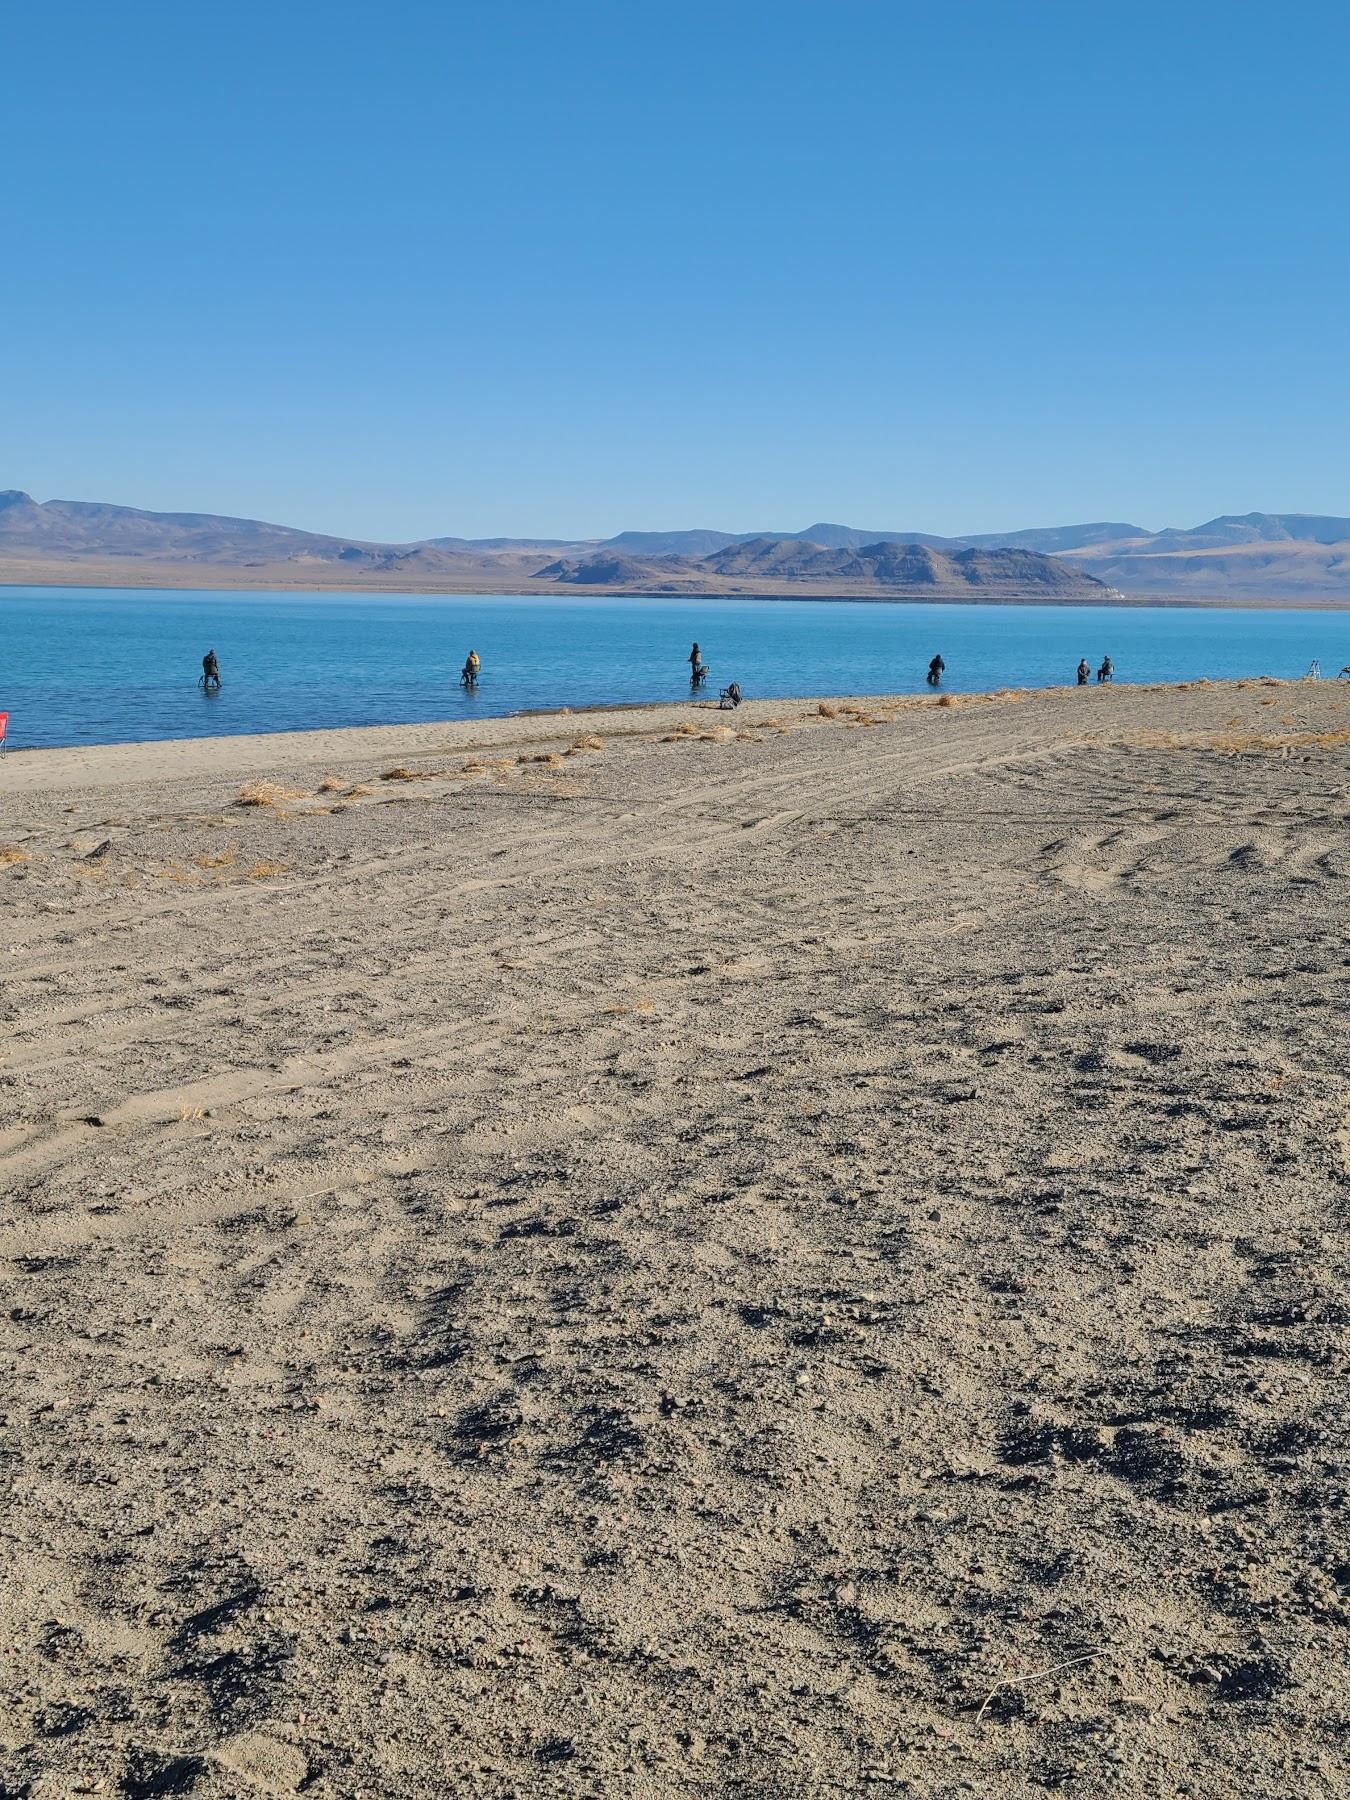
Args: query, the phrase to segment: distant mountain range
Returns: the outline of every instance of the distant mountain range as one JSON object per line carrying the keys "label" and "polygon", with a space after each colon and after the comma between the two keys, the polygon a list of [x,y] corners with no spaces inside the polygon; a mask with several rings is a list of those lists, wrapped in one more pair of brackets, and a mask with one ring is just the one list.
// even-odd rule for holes
{"label": "distant mountain range", "polygon": [[161,513],[96,502],[35,500],[21,490],[0,491],[0,582],[59,580],[148,585],[399,587],[451,591],[516,591],[529,582],[614,592],[767,592],[788,589],[886,596],[1110,599],[1112,589],[1128,595],[1220,599],[1350,601],[1350,517],[1281,513],[1226,514],[1189,529],[1155,531],[1127,523],[1100,522],[950,538],[913,530],[868,530],[821,522],[799,531],[728,533],[709,529],[621,533],[607,540],[436,537],[400,545],[342,538],[259,521],[201,513]]}
{"label": "distant mountain range", "polygon": [[982,598],[1105,599],[1110,591],[1094,577],[1045,555],[1020,549],[968,547],[944,552],[922,543],[881,540],[854,548],[834,547],[795,537],[760,537],[730,543],[706,556],[627,556],[607,549],[581,559],[558,559],[538,571],[537,578],[587,587],[632,587],[644,585],[682,592],[692,580],[707,589],[723,591],[749,581],[781,588],[808,584],[814,589],[830,587],[849,593],[877,590],[896,596]]}
{"label": "distant mountain range", "polygon": [[240,569],[309,564],[378,570],[409,564],[457,567],[453,555],[429,545],[391,546],[327,536],[254,520],[199,513],[161,513],[102,503],[58,500],[40,504],[21,490],[0,491],[0,576],[6,562],[127,561]]}
{"label": "distant mountain range", "polygon": [[637,556],[673,554],[702,557],[735,545],[766,538],[778,540],[796,539],[832,549],[858,549],[878,541],[915,543],[938,549],[969,547],[1005,547],[1031,549],[1047,554],[1144,534],[1138,526],[1101,524],[950,538],[919,531],[867,530],[821,522],[800,531],[726,533],[709,530],[678,531],[666,533],[624,532],[605,542],[606,547]]}

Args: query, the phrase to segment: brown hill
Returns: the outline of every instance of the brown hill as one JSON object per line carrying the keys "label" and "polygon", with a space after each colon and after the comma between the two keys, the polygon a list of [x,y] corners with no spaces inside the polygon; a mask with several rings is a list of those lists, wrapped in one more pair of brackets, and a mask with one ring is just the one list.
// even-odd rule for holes
{"label": "brown hill", "polygon": [[1114,585],[1134,593],[1176,594],[1243,599],[1314,599],[1350,597],[1350,518],[1316,515],[1254,513],[1216,518],[1189,530],[1168,530],[1085,547],[1066,557]]}
{"label": "brown hill", "polygon": [[744,584],[762,592],[766,584],[861,592],[883,589],[893,596],[1018,598],[1041,597],[1052,599],[1105,598],[1109,590],[1094,577],[1063,562],[1027,550],[965,549],[943,552],[922,544],[881,541],[858,548],[830,547],[794,538],[761,537],[724,546],[704,557],[637,557],[605,551],[582,559],[559,559],[538,570],[534,579],[590,588],[612,588],[627,592],[674,591],[714,591]]}
{"label": "brown hill", "polygon": [[1064,563],[1030,550],[990,549],[939,550],[927,544],[884,540],[856,548],[834,548],[797,540],[758,539],[724,548],[703,559],[703,566],[719,576],[764,576],[817,583],[867,584],[930,595],[942,590],[963,593],[976,588],[995,597],[1006,594],[1044,593],[1048,598],[1103,597],[1103,584]]}
{"label": "brown hill", "polygon": [[686,583],[699,577],[701,569],[697,560],[679,556],[641,557],[605,552],[590,557],[555,560],[535,572],[535,579],[582,586],[640,588],[649,586],[665,577],[678,584],[682,580]]}
{"label": "brown hill", "polygon": [[37,502],[24,492],[0,491],[0,568],[7,561],[111,564],[120,560],[159,567],[207,567],[220,570],[285,567],[297,576],[309,570],[347,575],[396,575],[412,580],[430,580],[496,564],[485,552],[447,550],[430,543],[386,544],[336,537],[244,518],[198,513],[159,513],[109,504],[71,501]]}
{"label": "brown hill", "polygon": [[61,557],[112,556],[234,563],[247,560],[277,561],[300,555],[323,561],[353,561],[394,553],[394,547],[337,538],[254,520],[199,513],[159,513],[104,503],[57,500],[41,503],[17,489],[0,493],[0,553],[48,554]]}

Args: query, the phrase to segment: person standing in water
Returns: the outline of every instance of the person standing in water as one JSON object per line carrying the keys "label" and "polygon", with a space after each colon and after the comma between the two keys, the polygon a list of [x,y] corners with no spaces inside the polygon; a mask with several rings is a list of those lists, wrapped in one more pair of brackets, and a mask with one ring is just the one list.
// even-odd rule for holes
{"label": "person standing in water", "polygon": [[465,686],[476,686],[481,665],[480,659],[476,650],[470,649],[460,678]]}
{"label": "person standing in water", "polygon": [[945,669],[945,664],[939,653],[930,662],[926,679],[929,686],[935,687],[939,685]]}
{"label": "person standing in water", "polygon": [[1090,666],[1087,660],[1082,658],[1077,668],[1077,682],[1079,686],[1087,685],[1091,672]]}
{"label": "person standing in water", "polygon": [[202,678],[202,686],[206,689],[219,689],[221,683],[220,670],[217,655],[214,649],[209,649],[202,660],[203,673]]}

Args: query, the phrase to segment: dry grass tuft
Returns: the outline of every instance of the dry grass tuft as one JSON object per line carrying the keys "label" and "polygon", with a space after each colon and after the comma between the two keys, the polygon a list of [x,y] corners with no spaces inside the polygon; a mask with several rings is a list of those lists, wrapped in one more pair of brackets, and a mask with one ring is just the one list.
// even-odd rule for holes
{"label": "dry grass tuft", "polygon": [[944,694],[938,698],[937,705],[942,708],[952,708],[957,704],[954,696],[948,694]]}
{"label": "dry grass tuft", "polygon": [[[1154,749],[1175,750],[1198,747],[1191,741],[1182,739],[1173,732],[1147,728],[1140,728],[1123,735],[1119,741],[1124,744],[1133,745]],[[1086,743],[1092,740],[1085,737],[1081,740]]]}
{"label": "dry grass tuft", "polygon": [[729,725],[721,724],[704,727],[686,722],[673,732],[662,737],[661,741],[667,743],[724,743],[734,741],[738,738],[746,738],[751,741],[744,732],[739,732]]}
{"label": "dry grass tuft", "polygon": [[277,862],[264,860],[256,863],[246,871],[246,878],[250,880],[262,880],[288,873],[288,865]]}
{"label": "dry grass tuft", "polygon": [[322,793],[334,793],[343,792],[349,786],[345,779],[332,775],[326,775],[319,784],[317,792]]}
{"label": "dry grass tuft", "polygon": [[825,702],[821,702],[818,706],[817,711],[819,716],[829,719],[836,718],[840,712],[838,708]]}
{"label": "dry grass tuft", "polygon": [[348,789],[346,795],[347,799],[369,796],[376,790],[368,784],[356,784]]}
{"label": "dry grass tuft", "polygon": [[1321,749],[1340,748],[1350,745],[1350,731],[1296,732],[1277,735],[1233,731],[1213,738],[1197,747],[1210,747],[1233,754],[1255,751],[1274,752],[1284,756],[1296,749]]}
{"label": "dry grass tuft", "polygon": [[1350,730],[1275,734],[1230,729],[1210,734],[1182,736],[1167,732],[1142,728],[1125,735],[1120,741],[1149,748],[1197,752],[1211,752],[1231,756],[1253,753],[1264,753],[1286,757],[1296,750],[1343,748],[1350,745]]}
{"label": "dry grass tuft", "polygon": [[27,863],[31,860],[30,853],[17,846],[0,847],[0,867],[14,866]]}
{"label": "dry grass tuft", "polygon": [[410,782],[425,778],[417,772],[402,766],[397,766],[381,773],[380,780],[388,782]]}
{"label": "dry grass tuft", "polygon": [[568,754],[574,754],[582,752],[595,752],[602,751],[604,747],[603,742],[600,738],[593,736],[586,736],[576,739]]}
{"label": "dry grass tuft", "polygon": [[236,861],[236,853],[232,847],[219,853],[213,854],[205,853],[194,858],[195,865],[203,869],[216,869],[229,867],[234,865]]}
{"label": "dry grass tuft", "polygon": [[287,801],[306,797],[303,790],[294,789],[274,781],[256,780],[245,783],[240,789],[234,804],[239,807],[274,808]]}

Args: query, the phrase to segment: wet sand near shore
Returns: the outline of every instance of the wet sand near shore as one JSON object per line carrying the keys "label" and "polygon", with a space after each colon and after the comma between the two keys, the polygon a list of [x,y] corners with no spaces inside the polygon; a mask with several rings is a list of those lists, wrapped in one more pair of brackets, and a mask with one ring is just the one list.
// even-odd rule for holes
{"label": "wet sand near shore", "polygon": [[1231,1797],[1346,1794],[1346,1201],[1349,1191],[1350,685],[1255,682],[1042,693],[654,708],[443,725],[27,752],[0,760],[0,1407],[6,1500],[0,1537],[0,1793],[243,1796],[1022,1794]]}

